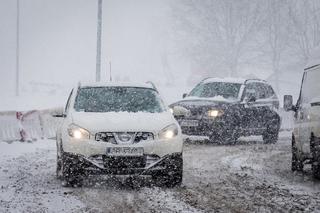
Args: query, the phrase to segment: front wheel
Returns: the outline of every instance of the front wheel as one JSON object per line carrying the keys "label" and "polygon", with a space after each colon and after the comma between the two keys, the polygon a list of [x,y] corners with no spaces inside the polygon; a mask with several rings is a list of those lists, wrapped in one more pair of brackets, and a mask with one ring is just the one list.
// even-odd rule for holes
{"label": "front wheel", "polygon": [[273,144],[277,143],[279,136],[279,128],[280,130],[279,124],[275,124],[277,123],[269,125],[265,131],[262,136],[263,136],[263,142],[266,144]]}
{"label": "front wheel", "polygon": [[84,176],[82,167],[83,165],[81,161],[76,157],[64,152],[61,145],[60,149],[57,152],[57,161],[56,174],[57,178],[62,180],[63,182],[63,186],[69,187],[68,186],[74,187],[77,186],[82,186],[83,182],[83,178]]}

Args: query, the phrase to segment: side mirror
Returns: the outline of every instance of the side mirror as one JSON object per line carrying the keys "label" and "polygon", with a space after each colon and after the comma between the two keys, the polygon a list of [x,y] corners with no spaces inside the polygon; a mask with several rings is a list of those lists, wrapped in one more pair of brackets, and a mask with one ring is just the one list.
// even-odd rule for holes
{"label": "side mirror", "polygon": [[66,114],[53,114],[52,117],[61,118],[65,118],[66,116]]}
{"label": "side mirror", "polygon": [[189,94],[185,93],[182,95],[182,98],[188,97],[186,96]]}
{"label": "side mirror", "polygon": [[293,102],[293,97],[290,95],[285,95],[284,98],[284,105],[283,107],[285,111],[289,111],[294,109]]}
{"label": "side mirror", "polygon": [[256,97],[254,96],[250,96],[247,101],[249,103],[256,102]]}

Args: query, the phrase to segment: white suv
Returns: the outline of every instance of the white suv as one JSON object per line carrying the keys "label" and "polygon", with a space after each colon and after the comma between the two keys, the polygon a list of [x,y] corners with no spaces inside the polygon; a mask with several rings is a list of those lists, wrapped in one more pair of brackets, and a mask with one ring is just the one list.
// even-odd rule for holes
{"label": "white suv", "polygon": [[287,111],[292,110],[295,112],[295,124],[293,133],[292,138],[292,171],[302,171],[303,169],[304,163],[311,163],[313,173],[316,178],[320,178],[320,64],[314,65],[305,69],[299,98],[297,103],[294,107],[292,104],[292,96],[288,95],[284,97],[284,107]]}
{"label": "white suv", "polygon": [[68,186],[81,185],[87,175],[96,174],[129,175],[149,175],[156,181],[172,186],[181,184],[182,180],[183,160],[182,156],[183,144],[180,127],[170,111],[163,103],[155,87],[151,84],[94,83],[81,85],[73,89],[69,97],[63,114],[55,116],[65,118],[57,132],[57,177],[63,179]]}

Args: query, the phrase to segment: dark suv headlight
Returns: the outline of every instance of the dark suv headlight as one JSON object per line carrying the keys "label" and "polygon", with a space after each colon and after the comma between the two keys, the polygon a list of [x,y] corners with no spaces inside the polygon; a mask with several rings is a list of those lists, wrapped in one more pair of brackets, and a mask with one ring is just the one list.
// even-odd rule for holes
{"label": "dark suv headlight", "polygon": [[207,116],[211,118],[214,118],[219,117],[223,115],[223,111],[221,110],[215,109],[211,109],[213,110],[209,110],[207,113]]}

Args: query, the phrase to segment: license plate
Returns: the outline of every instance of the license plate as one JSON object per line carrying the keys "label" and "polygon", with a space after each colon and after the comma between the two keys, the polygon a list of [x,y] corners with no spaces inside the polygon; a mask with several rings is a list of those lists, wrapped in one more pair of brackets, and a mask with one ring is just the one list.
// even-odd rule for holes
{"label": "license plate", "polygon": [[107,155],[110,156],[143,156],[144,152],[144,149],[141,147],[111,147],[107,148]]}
{"label": "license plate", "polygon": [[197,120],[182,120],[180,124],[181,126],[186,127],[197,127],[199,125],[199,121]]}

